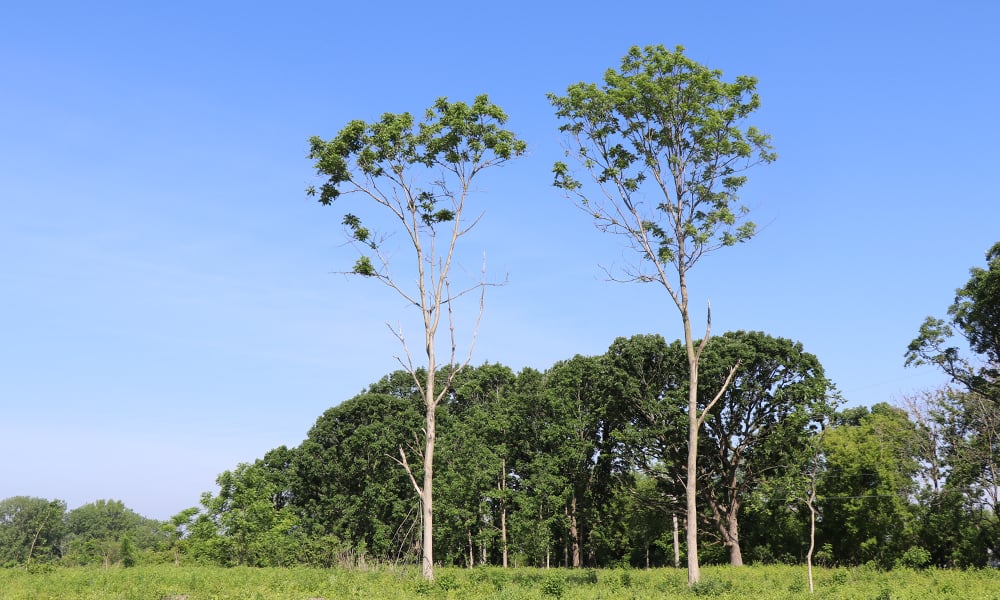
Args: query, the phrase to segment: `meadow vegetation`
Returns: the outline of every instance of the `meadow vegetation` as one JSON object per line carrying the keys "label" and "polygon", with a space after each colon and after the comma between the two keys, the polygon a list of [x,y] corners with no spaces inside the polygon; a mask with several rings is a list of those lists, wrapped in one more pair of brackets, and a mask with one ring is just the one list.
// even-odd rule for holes
{"label": "meadow vegetation", "polygon": [[0,569],[0,600],[104,600],[244,600],[393,599],[404,598],[511,600],[625,600],[649,598],[762,598],[787,599],[809,597],[828,599],[1000,599],[1000,579],[993,570],[923,570],[895,569],[887,573],[871,567],[816,569],[816,593],[809,595],[803,567],[777,565],[741,567],[713,566],[704,567],[702,581],[689,588],[684,569],[627,569],[449,568],[440,568],[434,583],[422,579],[419,567],[358,569],[276,568],[152,565],[133,568],[65,567],[34,569]]}

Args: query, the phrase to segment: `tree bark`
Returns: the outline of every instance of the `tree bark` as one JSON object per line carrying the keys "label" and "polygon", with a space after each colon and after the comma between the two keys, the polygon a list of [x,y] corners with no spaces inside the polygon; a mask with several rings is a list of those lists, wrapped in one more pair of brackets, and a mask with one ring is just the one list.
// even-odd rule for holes
{"label": "tree bark", "polygon": [[739,537],[738,511],[739,507],[738,503],[733,503],[727,515],[726,522],[726,544],[729,546],[731,566],[737,567],[743,566],[743,562]]}
{"label": "tree bark", "polygon": [[502,568],[508,568],[508,551],[507,528],[506,524],[507,518],[506,493],[506,460],[502,459],[502,471],[499,485],[501,492],[500,505],[501,537]]}
{"label": "tree bark", "polygon": [[436,404],[433,400],[433,371],[429,369],[428,374],[427,392],[429,400],[426,405],[426,417],[425,421],[426,433],[423,467],[423,485],[421,490],[423,531],[422,544],[422,573],[424,578],[428,580],[434,580],[433,543],[433,460],[435,444]]}
{"label": "tree bark", "polygon": [[577,512],[577,499],[575,493],[571,499],[570,512],[570,526],[569,531],[571,546],[572,567],[577,568],[582,566],[579,534]]}
{"label": "tree bark", "polygon": [[[682,315],[689,368],[688,422],[689,426],[686,483],[686,508],[685,523],[686,533],[688,577],[689,586],[700,582],[700,573],[698,553],[697,522],[697,458],[699,425],[697,401],[698,383],[698,359],[692,338],[690,320],[687,313],[686,302]],[[681,283],[682,294],[686,301],[686,283],[682,278]]]}
{"label": "tree bark", "polygon": [[674,568],[679,568],[680,564],[679,536],[678,523],[678,519],[676,513],[672,515],[673,529],[673,539],[674,561]]}

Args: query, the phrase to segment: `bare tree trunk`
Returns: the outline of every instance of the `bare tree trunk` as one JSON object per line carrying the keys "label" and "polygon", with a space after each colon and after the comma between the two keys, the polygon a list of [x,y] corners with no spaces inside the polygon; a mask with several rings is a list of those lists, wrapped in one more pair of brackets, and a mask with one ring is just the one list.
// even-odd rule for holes
{"label": "bare tree trunk", "polygon": [[467,564],[468,568],[473,568],[475,563],[474,551],[475,551],[472,533],[472,529],[467,529],[468,555],[468,560]]}
{"label": "bare tree trunk", "polygon": [[434,580],[433,543],[433,459],[435,444],[435,418],[436,406],[433,400],[433,372],[429,368],[428,373],[427,391],[429,400],[426,405],[426,417],[425,421],[426,433],[423,467],[423,485],[421,490],[423,531],[422,544],[422,573],[424,578],[428,580]]}
{"label": "bare tree trunk", "polygon": [[508,551],[507,528],[506,522],[507,518],[505,502],[501,502],[501,532],[502,568],[508,568]]}
{"label": "bare tree trunk", "polygon": [[43,518],[41,523],[37,529],[33,538],[26,561],[25,569],[28,570],[32,559],[34,549],[36,546],[41,531],[44,527],[45,523],[45,517],[47,517],[47,509],[45,514],[43,512]]}
{"label": "bare tree trunk", "polygon": [[502,568],[508,568],[508,552],[507,523],[506,486],[506,460],[502,459],[502,476],[500,480],[500,486],[501,494],[500,503],[501,513],[500,517],[501,521],[501,538]]}
{"label": "bare tree trunk", "polygon": [[[697,460],[699,425],[697,400],[698,386],[698,357],[695,351],[692,338],[690,320],[685,309],[682,314],[689,367],[688,424],[688,447],[686,481],[686,510],[685,521],[687,550],[688,584],[692,585],[700,581],[697,528]],[[686,283],[682,278],[681,283],[682,293],[686,300]]]}
{"label": "bare tree trunk", "polygon": [[816,495],[816,466],[814,463],[810,476],[810,492],[807,503],[810,511],[810,542],[807,554],[807,569],[809,592],[814,594],[813,568],[812,559],[815,546],[815,535],[816,513],[815,505]]}
{"label": "bare tree trunk", "polygon": [[672,514],[673,530],[673,540],[674,562],[674,568],[679,568],[680,564],[679,536],[678,521],[677,514]]}

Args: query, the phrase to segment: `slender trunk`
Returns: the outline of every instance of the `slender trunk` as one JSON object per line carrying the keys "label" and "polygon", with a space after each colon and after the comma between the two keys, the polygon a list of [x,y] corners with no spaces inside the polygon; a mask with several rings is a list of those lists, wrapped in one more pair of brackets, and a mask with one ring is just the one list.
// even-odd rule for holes
{"label": "slender trunk", "polygon": [[582,567],[581,556],[581,551],[579,535],[577,512],[577,499],[575,493],[571,499],[570,512],[570,527],[569,532],[571,545],[572,567],[577,568]]}
{"label": "slender trunk", "polygon": [[674,568],[679,568],[680,564],[679,534],[678,523],[678,519],[676,514],[672,514],[673,528],[673,539],[674,563]]}
{"label": "slender trunk", "polygon": [[506,462],[504,458],[502,462],[502,475],[499,486],[501,491],[500,506],[501,512],[500,516],[501,524],[501,540],[502,568],[508,568],[508,551],[507,528],[506,523],[507,517],[506,494],[505,496],[506,486]]}
{"label": "slender trunk", "polygon": [[43,513],[43,520],[41,524],[36,531],[29,549],[29,552],[26,561],[26,570],[30,569],[30,565],[32,558],[34,549],[35,549],[41,530],[44,528],[45,522],[44,518],[47,517],[47,513]]}
{"label": "slender trunk", "polygon": [[[697,520],[697,477],[698,423],[697,397],[698,389],[698,358],[695,352],[691,332],[690,320],[685,310],[683,316],[685,336],[689,367],[688,426],[689,424],[686,488],[686,512],[685,519],[687,550],[688,584],[692,585],[700,581],[700,573],[698,555]],[[686,289],[682,281],[682,290]]]}
{"label": "slender trunk", "polygon": [[816,512],[815,506],[816,492],[816,471],[814,466],[811,476],[810,483],[810,493],[807,504],[810,511],[810,541],[807,553],[807,569],[809,592],[813,593],[814,589],[812,561],[815,545],[815,534]]}
{"label": "slender trunk", "polygon": [[472,529],[467,529],[468,555],[468,562],[467,564],[468,568],[473,568],[475,559],[474,556],[474,545],[472,533]]}
{"label": "slender trunk", "polygon": [[422,573],[424,578],[428,580],[434,580],[433,538],[433,459],[435,444],[435,416],[436,406],[434,399],[433,371],[428,369],[426,392],[426,435],[423,466],[423,484],[421,492],[423,529],[422,546]]}

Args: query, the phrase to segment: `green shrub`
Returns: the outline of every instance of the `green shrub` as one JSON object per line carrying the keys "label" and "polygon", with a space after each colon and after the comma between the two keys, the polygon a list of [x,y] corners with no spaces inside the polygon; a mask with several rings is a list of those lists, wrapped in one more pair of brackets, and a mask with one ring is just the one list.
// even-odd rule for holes
{"label": "green shrub", "polygon": [[732,582],[725,580],[712,578],[708,578],[700,581],[690,586],[691,591],[697,596],[717,596],[729,592],[733,586]]}
{"label": "green shrub", "polygon": [[565,578],[558,574],[550,574],[543,583],[541,590],[543,595],[557,598],[561,598],[565,592],[566,586],[566,582]]}
{"label": "green shrub", "polygon": [[900,558],[896,562],[896,567],[904,568],[919,569],[926,567],[929,563],[931,559],[931,555],[929,551],[920,547],[914,546],[906,550]]}

